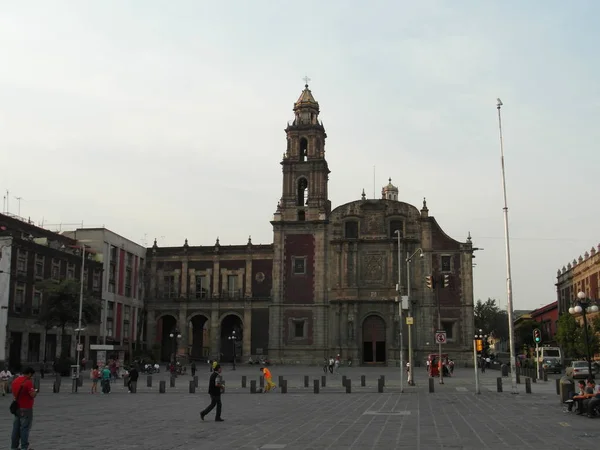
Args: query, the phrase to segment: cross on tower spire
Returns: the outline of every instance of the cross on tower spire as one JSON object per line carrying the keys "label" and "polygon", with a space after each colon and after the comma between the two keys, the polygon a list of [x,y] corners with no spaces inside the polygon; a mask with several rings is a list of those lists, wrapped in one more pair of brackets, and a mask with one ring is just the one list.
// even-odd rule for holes
{"label": "cross on tower spire", "polygon": [[305,82],[305,87],[308,87],[308,83],[312,80],[307,76],[306,75],[303,79]]}

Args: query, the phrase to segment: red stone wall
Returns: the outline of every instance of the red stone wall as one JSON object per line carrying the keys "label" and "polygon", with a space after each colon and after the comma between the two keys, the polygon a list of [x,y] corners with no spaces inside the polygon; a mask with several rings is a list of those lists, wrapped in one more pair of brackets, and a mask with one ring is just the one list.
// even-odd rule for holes
{"label": "red stone wall", "polygon": [[[273,268],[273,260],[253,260],[252,265],[252,293],[253,297],[264,298],[270,298],[273,286],[272,272]],[[264,274],[264,279],[261,283],[257,279],[258,272]]]}
{"label": "red stone wall", "polygon": [[[314,261],[315,247],[314,236],[310,234],[287,235],[285,241],[284,259],[285,263],[284,272],[283,303],[301,304],[314,303]],[[306,257],[305,274],[299,275],[293,273],[293,257]]]}

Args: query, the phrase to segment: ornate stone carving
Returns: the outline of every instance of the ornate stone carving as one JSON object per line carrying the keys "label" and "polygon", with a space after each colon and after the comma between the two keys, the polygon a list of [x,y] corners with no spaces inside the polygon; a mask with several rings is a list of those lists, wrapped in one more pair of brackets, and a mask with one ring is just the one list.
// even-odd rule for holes
{"label": "ornate stone carving", "polygon": [[265,274],[262,272],[257,272],[255,276],[255,280],[259,283],[262,283],[265,279]]}
{"label": "ornate stone carving", "polygon": [[382,254],[378,253],[376,254],[367,254],[364,256],[363,267],[363,274],[365,281],[382,281],[383,277],[383,269],[384,259]]}
{"label": "ornate stone carving", "polygon": [[381,223],[378,216],[376,215],[372,215],[368,218],[367,223],[367,234],[371,235],[375,235],[380,233],[381,229]]}

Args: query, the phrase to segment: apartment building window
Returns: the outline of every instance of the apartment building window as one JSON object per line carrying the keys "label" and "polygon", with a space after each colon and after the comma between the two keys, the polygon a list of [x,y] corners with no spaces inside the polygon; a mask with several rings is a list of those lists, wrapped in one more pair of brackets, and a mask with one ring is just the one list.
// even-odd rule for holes
{"label": "apartment building window", "polygon": [[130,338],[130,324],[126,322],[123,325],[123,339],[126,340]]}
{"label": "apartment building window", "polygon": [[441,258],[441,268],[442,272],[450,272],[451,270],[452,256],[450,255],[442,255]]}
{"label": "apartment building window", "polygon": [[14,312],[18,314],[22,313],[24,304],[25,294],[25,285],[21,283],[16,284],[15,293],[13,307]]}
{"label": "apartment building window", "polygon": [[34,291],[31,310],[32,315],[39,315],[40,313],[42,302],[42,293],[39,291]]}
{"label": "apartment building window", "polygon": [[28,252],[23,250],[18,249],[17,260],[17,273],[22,275],[26,275],[27,271],[27,264]]}
{"label": "apartment building window", "polygon": [[51,277],[53,280],[57,280],[61,278],[60,277],[61,261],[53,258],[52,260]]}
{"label": "apartment building window", "polygon": [[169,275],[164,277],[165,294],[167,298],[173,298],[177,297],[177,293],[175,276]]}
{"label": "apartment building window", "polygon": [[238,279],[237,275],[228,275],[227,280],[227,292],[229,297],[234,297],[236,296],[238,287],[237,288],[238,282],[237,284]]}
{"label": "apartment building window", "polygon": [[67,267],[67,279],[69,279],[71,280],[75,278],[75,265],[70,263],[69,263]]}
{"label": "apartment building window", "polygon": [[130,322],[131,307],[126,305],[124,307],[124,321]]}
{"label": "apartment building window", "polygon": [[108,306],[107,313],[107,319],[112,320],[114,316],[114,302],[107,302]]}
{"label": "apartment building window", "polygon": [[107,319],[106,332],[107,337],[113,337],[114,335],[114,327],[113,320],[111,319]]}
{"label": "apartment building window", "polygon": [[125,276],[125,296],[130,297],[131,297],[131,295],[132,289],[131,291],[132,283],[132,271],[131,267],[127,267],[126,269]]}
{"label": "apartment building window", "polygon": [[44,275],[44,256],[36,255],[35,258],[35,275],[36,279],[43,279]]}
{"label": "apartment building window", "polygon": [[209,277],[207,276],[197,276],[196,279],[196,298],[200,299],[209,298]]}
{"label": "apartment building window", "polygon": [[95,291],[99,291],[100,289],[100,282],[101,280],[100,275],[101,274],[96,271],[94,271],[93,276],[93,290]]}

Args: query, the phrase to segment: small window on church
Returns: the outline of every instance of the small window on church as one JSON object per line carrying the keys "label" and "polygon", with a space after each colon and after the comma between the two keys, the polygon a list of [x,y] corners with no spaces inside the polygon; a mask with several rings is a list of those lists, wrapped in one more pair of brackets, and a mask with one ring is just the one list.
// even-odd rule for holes
{"label": "small window on church", "polygon": [[304,210],[300,210],[299,212],[298,210],[298,221],[305,221],[305,212]]}
{"label": "small window on church", "polygon": [[442,272],[450,272],[451,270],[452,256],[450,255],[442,255],[441,258],[441,268]]}
{"label": "small window on church", "polygon": [[305,177],[304,179],[303,177],[298,180],[297,187],[297,206],[303,206],[307,204],[308,198],[308,182]]}
{"label": "small window on church", "polygon": [[402,238],[403,234],[403,222],[399,220],[392,220],[390,223],[390,238],[398,239],[397,238],[396,230],[399,230],[400,235]]}
{"label": "small window on church", "polygon": [[359,229],[358,221],[352,220],[350,221],[345,222],[345,238],[348,239],[358,239]]}
{"label": "small window on church", "polygon": [[302,138],[300,141],[300,161],[304,163],[307,159],[308,155],[308,142],[306,138]]}

